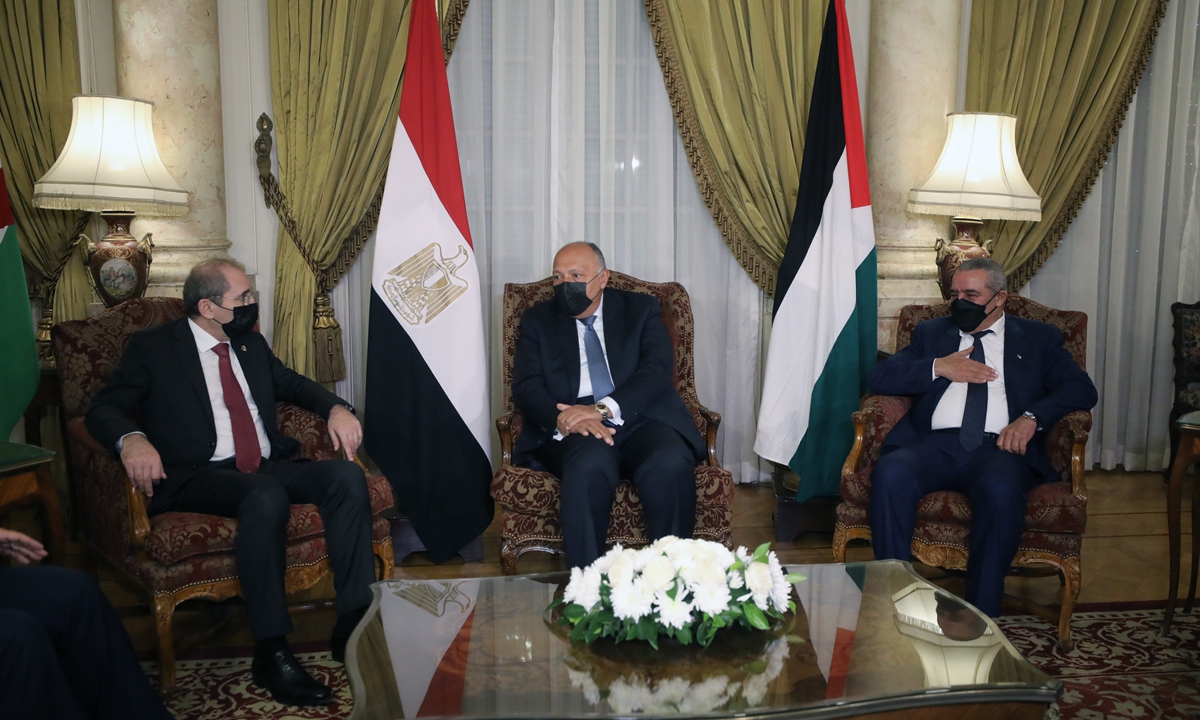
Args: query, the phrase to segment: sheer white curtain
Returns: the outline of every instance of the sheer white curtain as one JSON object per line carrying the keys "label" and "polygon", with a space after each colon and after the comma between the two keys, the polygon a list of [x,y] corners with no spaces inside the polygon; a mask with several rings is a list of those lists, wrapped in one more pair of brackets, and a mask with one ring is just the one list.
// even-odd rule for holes
{"label": "sheer white curtain", "polygon": [[493,410],[499,412],[500,325],[504,282],[529,282],[549,275],[553,252],[569,241],[591,241],[602,247],[610,267],[652,281],[678,280],[689,290],[696,322],[696,379],[700,400],[723,415],[718,449],[723,463],[740,482],[764,480],[769,474],[752,451],[764,297],[729,253],[700,197],[675,127],[641,1],[627,0],[582,3],[569,0],[475,0],[468,9],[448,71],[471,230],[481,269],[490,336]]}
{"label": "sheer white curtain", "polygon": [[1172,401],[1172,302],[1200,300],[1200,204],[1197,199],[1197,112],[1200,101],[1200,60],[1196,40],[1200,27],[1200,0],[1180,0],[1169,4],[1151,60],[1115,146],[1091,194],[1057,250],[1021,294],[1050,306],[1085,311],[1088,315],[1088,369],[1099,391],[1088,458],[1108,470],[1120,465],[1131,471],[1163,469],[1169,456],[1168,417]]}

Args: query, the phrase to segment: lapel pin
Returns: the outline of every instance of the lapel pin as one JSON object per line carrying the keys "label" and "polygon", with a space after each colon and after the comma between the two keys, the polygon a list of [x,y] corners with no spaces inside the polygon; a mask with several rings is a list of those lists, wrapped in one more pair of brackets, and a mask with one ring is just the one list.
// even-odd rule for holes
{"label": "lapel pin", "polygon": [[[242,345],[241,348],[242,351],[246,353],[247,349],[245,345]],[[1018,357],[1020,357],[1019,354]]]}
{"label": "lapel pin", "polygon": [[[1016,359],[1022,359],[1022,358],[1021,354],[1018,353],[1016,357],[1018,358]],[[245,349],[243,345],[243,350]]]}

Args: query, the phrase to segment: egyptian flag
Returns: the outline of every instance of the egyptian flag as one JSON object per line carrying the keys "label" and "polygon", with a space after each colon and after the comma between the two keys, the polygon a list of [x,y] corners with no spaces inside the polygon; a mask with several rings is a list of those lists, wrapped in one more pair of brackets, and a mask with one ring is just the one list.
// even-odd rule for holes
{"label": "egyptian flag", "polygon": [[40,375],[34,329],[21,255],[18,245],[16,224],[11,209],[3,168],[0,168],[0,375],[4,380],[4,391],[0,393],[0,441],[7,440],[33,398],[40,380]]}
{"label": "egyptian flag", "polygon": [[495,510],[489,492],[491,476],[487,371],[479,275],[469,229],[435,0],[418,0],[413,3],[400,108],[377,231],[372,280],[364,428],[366,449],[394,486],[399,503],[435,562],[447,560],[487,528]]}
{"label": "egyptian flag", "polygon": [[801,572],[808,579],[796,584],[795,589],[808,624],[810,641],[820,671],[826,682],[825,695],[827,699],[841,698],[845,695],[865,579],[865,568],[861,565],[826,564],[822,565],[789,566],[786,572]]}
{"label": "egyptian flag", "polygon": [[854,441],[851,414],[856,411],[876,358],[877,287],[876,258],[861,117],[844,0],[831,0],[826,18],[810,106],[797,201],[788,243],[775,287],[773,321],[754,451],[765,458],[788,466],[801,477],[797,499],[839,494],[840,469]]}

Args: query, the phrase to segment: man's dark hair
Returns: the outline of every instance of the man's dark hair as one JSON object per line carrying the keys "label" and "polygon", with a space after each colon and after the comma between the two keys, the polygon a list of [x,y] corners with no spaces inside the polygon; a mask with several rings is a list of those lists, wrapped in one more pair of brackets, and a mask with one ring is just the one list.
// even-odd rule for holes
{"label": "man's dark hair", "polygon": [[1001,265],[990,258],[975,258],[963,262],[955,272],[983,270],[987,273],[987,287],[993,294],[1007,290],[1007,278]]}
{"label": "man's dark hair", "polygon": [[204,261],[193,267],[184,282],[183,293],[185,312],[189,317],[196,317],[200,315],[198,304],[202,299],[207,299],[220,305],[224,294],[228,291],[229,283],[224,272],[225,267],[245,272],[245,267],[241,263],[231,259],[218,258]]}
{"label": "man's dark hair", "polygon": [[586,243],[595,255],[598,261],[600,270],[602,271],[606,269],[606,263],[604,255],[600,247],[594,243],[590,242]]}

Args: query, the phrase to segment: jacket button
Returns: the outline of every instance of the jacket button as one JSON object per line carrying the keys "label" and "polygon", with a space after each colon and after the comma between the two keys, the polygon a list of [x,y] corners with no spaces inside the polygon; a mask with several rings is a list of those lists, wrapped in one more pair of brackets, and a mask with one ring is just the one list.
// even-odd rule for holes
{"label": "jacket button", "polygon": [[215,446],[215,441],[210,441],[209,446],[210,448],[214,448]]}

